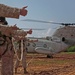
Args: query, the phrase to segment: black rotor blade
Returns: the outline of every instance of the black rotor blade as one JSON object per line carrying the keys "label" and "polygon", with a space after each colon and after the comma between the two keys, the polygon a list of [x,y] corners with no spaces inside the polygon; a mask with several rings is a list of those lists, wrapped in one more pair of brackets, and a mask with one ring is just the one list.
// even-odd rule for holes
{"label": "black rotor blade", "polygon": [[34,22],[46,23],[58,24],[62,24],[60,23],[53,22],[47,21],[38,20],[28,19],[25,19],[21,21],[25,21]]}
{"label": "black rotor blade", "polygon": [[35,22],[46,23],[57,24],[68,26],[69,25],[75,25],[75,23],[63,23],[53,22],[47,21],[39,20],[27,19],[23,19],[25,20],[21,20],[24,21]]}
{"label": "black rotor blade", "polygon": [[66,26],[71,25],[75,25],[75,23],[61,23],[61,25],[65,25]]}

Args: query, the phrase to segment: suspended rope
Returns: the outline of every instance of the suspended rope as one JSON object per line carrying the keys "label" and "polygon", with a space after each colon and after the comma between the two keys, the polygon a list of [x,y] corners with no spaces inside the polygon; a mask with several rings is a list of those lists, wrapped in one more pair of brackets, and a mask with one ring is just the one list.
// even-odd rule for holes
{"label": "suspended rope", "polygon": [[21,58],[19,58],[17,54],[17,50],[16,50],[14,42],[13,43],[14,38],[12,38],[12,42],[14,50],[16,56],[19,61],[22,61],[23,55],[23,40],[21,40]]}
{"label": "suspended rope", "polygon": [[31,62],[34,58],[34,56],[32,56],[32,57],[27,63],[26,67],[28,67]]}
{"label": "suspended rope", "polygon": [[[17,52],[15,45],[13,41],[14,41],[14,38],[12,38],[12,42],[14,50],[16,56],[19,61],[22,61],[23,57],[23,51],[24,53],[23,48],[24,44],[23,46],[23,40],[21,40],[21,58],[18,57]],[[26,65],[27,68],[31,62],[34,58],[33,54],[31,60],[28,61]],[[25,44],[25,48],[26,46],[26,42],[24,42]]]}

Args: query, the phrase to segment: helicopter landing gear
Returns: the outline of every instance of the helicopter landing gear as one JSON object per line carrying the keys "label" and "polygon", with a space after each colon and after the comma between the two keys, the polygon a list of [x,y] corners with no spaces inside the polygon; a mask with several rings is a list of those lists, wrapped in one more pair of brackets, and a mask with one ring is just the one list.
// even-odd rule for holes
{"label": "helicopter landing gear", "polygon": [[51,55],[47,55],[47,58],[53,58],[53,56]]}

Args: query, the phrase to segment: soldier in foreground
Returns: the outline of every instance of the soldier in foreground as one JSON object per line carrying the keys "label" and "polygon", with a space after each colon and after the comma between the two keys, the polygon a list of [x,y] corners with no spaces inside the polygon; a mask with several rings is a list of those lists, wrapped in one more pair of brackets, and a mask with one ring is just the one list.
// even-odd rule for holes
{"label": "soldier in foreground", "polygon": [[[18,58],[16,58],[16,62],[15,62],[15,73],[17,73],[17,68],[18,68],[19,64],[20,61],[22,61],[22,65],[24,69],[24,75],[25,73],[28,73],[26,69],[27,67],[26,67],[26,42],[27,40],[25,36],[24,39],[20,39],[17,43],[19,44],[19,47],[16,53]],[[30,29],[27,33],[29,34],[32,34],[32,29]],[[23,48],[23,54],[22,57],[21,57],[21,53]],[[20,59],[21,58],[21,59]]]}
{"label": "soldier in foreground", "polygon": [[[0,57],[2,61],[1,74],[2,75],[13,75],[13,61],[14,53],[12,43],[12,37],[14,37],[14,35],[20,36],[19,35],[23,36],[28,35],[26,34],[28,33],[24,32],[20,34],[18,34],[17,29],[20,29],[18,27],[14,26],[9,26],[11,27],[4,25],[7,23],[3,24],[5,23],[1,21],[0,24]],[[25,9],[27,6],[20,9],[21,8],[16,8],[10,7],[6,5],[2,4],[0,4],[0,16],[4,17],[13,18],[17,18],[18,19],[20,15],[22,16],[26,16],[27,14],[27,10]]]}
{"label": "soldier in foreground", "polygon": [[[6,27],[2,25],[0,27],[0,33],[1,31],[0,36],[0,57],[2,61],[1,74],[3,75],[7,75],[5,74],[9,75],[13,75],[13,63],[14,55],[14,51],[13,46],[12,37],[16,39],[17,40],[23,40],[26,35],[29,34],[29,31],[25,31],[27,32],[21,30],[20,32],[20,29],[15,26],[9,26],[11,27],[7,26]],[[17,32],[17,30],[18,30],[18,31]]]}
{"label": "soldier in foreground", "polygon": [[[15,63],[15,73],[17,73],[17,70],[19,66],[20,61],[22,61],[22,66],[24,70],[24,74],[28,73],[26,69],[27,68],[27,64],[26,64],[26,56],[27,56],[26,48],[27,48],[27,42],[37,42],[38,40],[36,39],[35,40],[31,40],[25,37],[23,40],[19,40],[18,43],[19,44],[19,48],[16,53],[17,53],[17,58]],[[32,34],[32,31],[30,30],[29,34]],[[22,43],[24,44],[22,45]],[[21,57],[21,55],[23,56]],[[24,49],[22,50],[22,49]],[[23,47],[23,48],[22,47]],[[22,53],[23,52],[23,53]],[[23,54],[23,55],[22,54]]]}
{"label": "soldier in foreground", "polygon": [[[5,18],[5,17],[0,17],[0,59],[1,59],[1,64],[3,65],[1,66],[1,75],[9,74],[8,75],[12,73],[12,68],[13,68],[13,65],[11,65],[13,61],[12,60],[13,59],[13,48],[12,49],[11,36],[7,36],[4,34],[4,31],[2,32],[3,28],[1,28],[2,25],[7,25],[8,24]],[[6,34],[8,33],[5,31]],[[8,74],[8,73],[10,73]],[[11,66],[10,65],[11,65]],[[9,70],[8,69],[9,69]],[[8,70],[8,71],[7,70]]]}

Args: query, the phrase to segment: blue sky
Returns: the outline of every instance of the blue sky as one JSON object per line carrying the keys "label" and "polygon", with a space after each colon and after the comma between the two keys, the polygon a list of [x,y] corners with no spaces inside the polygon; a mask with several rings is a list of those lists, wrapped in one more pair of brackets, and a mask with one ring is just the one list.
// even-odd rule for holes
{"label": "blue sky", "polygon": [[27,11],[28,9],[28,13],[27,16],[23,17],[24,16],[20,16],[20,18],[18,19],[7,18],[7,20],[10,26],[11,25],[17,24],[18,27],[23,28],[23,27],[26,28],[43,28],[47,30],[38,31],[34,31],[33,29],[33,34],[30,36],[39,37],[48,36],[52,34],[56,28],[57,28],[61,25],[48,24],[44,23],[31,22],[23,21],[20,20],[28,19],[41,20],[49,21],[60,22],[67,22],[65,23],[70,22],[68,23],[72,22],[71,23],[73,22],[74,24],[75,20],[75,0],[0,0],[0,3],[5,4],[9,6],[20,8],[22,8],[24,6],[28,6]]}

